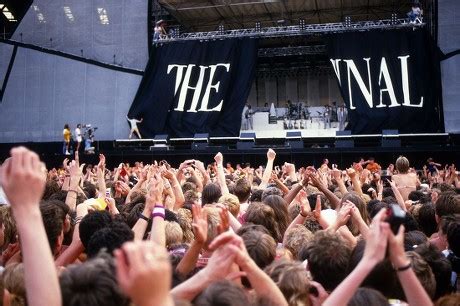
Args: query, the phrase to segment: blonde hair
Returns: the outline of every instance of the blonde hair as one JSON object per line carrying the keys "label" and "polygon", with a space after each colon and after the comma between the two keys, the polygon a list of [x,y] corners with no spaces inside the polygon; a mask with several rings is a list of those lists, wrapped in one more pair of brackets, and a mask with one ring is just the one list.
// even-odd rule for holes
{"label": "blonde hair", "polygon": [[183,233],[182,229],[178,223],[176,222],[169,222],[167,221],[165,225],[166,244],[167,248],[175,245],[180,244],[183,242]]}
{"label": "blonde hair", "polygon": [[410,165],[409,161],[406,157],[402,156],[400,156],[396,161],[395,166],[398,171],[398,173],[403,174],[407,173],[409,169]]}
{"label": "blonde hair", "polygon": [[309,296],[310,282],[307,276],[307,271],[300,262],[283,260],[273,261],[271,265],[267,266],[264,270],[276,284],[284,295],[289,306],[310,306],[310,301]]}
{"label": "blonde hair", "polygon": [[192,223],[193,219],[192,214],[190,210],[185,208],[179,208],[177,212],[177,218],[180,226],[181,226],[183,233],[183,242],[186,243],[190,243],[194,240],[194,236],[192,227]]}
{"label": "blonde hair", "polygon": [[3,282],[4,288],[9,292],[10,296],[10,306],[23,306],[27,305],[25,284],[24,275],[24,268],[22,263],[17,264],[12,264],[6,268],[3,274]]}
{"label": "blonde hair", "polygon": [[312,240],[314,236],[312,232],[305,227],[305,226],[301,224],[297,224],[285,233],[284,242],[283,244],[286,249],[288,249],[292,254],[295,260],[298,258],[298,254],[302,246],[306,245]]}
{"label": "blonde hair", "polygon": [[225,194],[227,195],[223,195],[219,198],[218,203],[222,203],[223,204],[227,207],[229,211],[233,216],[238,217],[238,216],[240,209],[240,204],[237,196],[230,194]]}

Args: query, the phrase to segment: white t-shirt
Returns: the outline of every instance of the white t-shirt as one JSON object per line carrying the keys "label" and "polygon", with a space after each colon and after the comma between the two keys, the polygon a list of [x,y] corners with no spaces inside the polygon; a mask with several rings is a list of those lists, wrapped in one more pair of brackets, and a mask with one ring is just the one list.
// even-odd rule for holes
{"label": "white t-shirt", "polygon": [[75,130],[75,134],[76,136],[77,142],[82,142],[81,128],[80,130],[80,128],[76,128]]}

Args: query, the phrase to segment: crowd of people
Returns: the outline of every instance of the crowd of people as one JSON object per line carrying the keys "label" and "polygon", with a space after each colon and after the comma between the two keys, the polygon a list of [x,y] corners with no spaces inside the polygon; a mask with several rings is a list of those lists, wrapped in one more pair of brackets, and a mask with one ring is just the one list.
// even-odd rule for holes
{"label": "crowd of people", "polygon": [[289,164],[277,165],[275,150],[268,149],[266,166],[224,164],[224,156],[219,152],[209,166],[198,160],[186,160],[175,168],[164,160],[148,164],[121,164],[114,169],[107,169],[105,156],[101,154],[97,165],[80,164],[77,150],[73,160],[65,158],[61,168],[47,169],[36,153],[19,146],[0,167],[0,198],[2,297],[2,305],[137,305],[141,306],[200,305],[405,305],[460,305],[457,276],[460,271],[460,181],[455,165],[443,166],[430,159],[422,170],[415,171],[403,155],[384,170],[373,158],[358,161],[342,169],[326,160],[318,167]]}

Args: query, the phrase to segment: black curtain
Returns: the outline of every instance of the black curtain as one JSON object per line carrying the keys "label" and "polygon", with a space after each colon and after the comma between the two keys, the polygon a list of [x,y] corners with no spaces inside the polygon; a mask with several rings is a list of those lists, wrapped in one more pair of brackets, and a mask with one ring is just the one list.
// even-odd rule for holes
{"label": "black curtain", "polygon": [[197,133],[208,133],[212,136],[238,136],[241,124],[241,113],[248,97],[255,73],[257,57],[257,41],[253,39],[231,39],[227,40],[201,42],[199,41],[174,42],[153,48],[143,79],[128,114],[129,118],[144,119],[139,126],[143,138],[151,138],[158,134],[167,134],[171,137],[189,137]]}
{"label": "black curtain", "polygon": [[384,129],[398,129],[400,133],[443,132],[439,59],[439,53],[432,39],[425,30],[410,30],[403,30],[354,32],[329,35],[327,41],[328,54],[337,77],[342,96],[346,104],[348,111],[349,124],[347,128],[354,134],[367,134],[380,133]]}

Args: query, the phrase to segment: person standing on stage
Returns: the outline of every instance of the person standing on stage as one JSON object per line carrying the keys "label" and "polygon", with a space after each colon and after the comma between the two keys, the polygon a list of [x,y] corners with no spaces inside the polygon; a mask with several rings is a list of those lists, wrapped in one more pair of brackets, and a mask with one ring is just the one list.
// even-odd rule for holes
{"label": "person standing on stage", "polygon": [[329,128],[331,128],[331,110],[329,105],[326,105],[325,108],[323,116],[324,116],[324,129]]}
{"label": "person standing on stage", "polygon": [[63,135],[64,141],[63,150],[63,154],[68,155],[70,155],[70,151],[69,153],[70,148],[71,132],[70,128],[68,124],[65,124],[64,126]]}
{"label": "person standing on stage", "polygon": [[248,104],[247,107],[248,107],[247,114],[247,126],[248,130],[253,130],[253,115],[254,113],[252,109],[252,106]]}
{"label": "person standing on stage", "polygon": [[135,133],[136,133],[139,139],[143,139],[142,138],[137,125],[138,123],[142,123],[143,119],[142,117],[140,120],[134,119],[136,118],[130,119],[128,116],[126,117],[130,125],[130,130],[129,139],[131,139],[134,132]]}
{"label": "person standing on stage", "polygon": [[246,104],[243,109],[242,114],[242,123],[241,130],[247,130],[248,128],[248,116],[247,118],[248,110],[248,105]]}
{"label": "person standing on stage", "polygon": [[343,131],[345,127],[345,124],[347,116],[347,112],[344,106],[342,105],[338,108],[337,113],[337,114],[339,125],[339,131]]}
{"label": "person standing on stage", "polygon": [[76,135],[77,144],[76,151],[79,152],[80,146],[83,139],[82,140],[81,128],[81,124],[77,124],[77,126],[75,130],[75,137]]}

